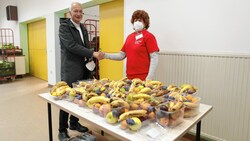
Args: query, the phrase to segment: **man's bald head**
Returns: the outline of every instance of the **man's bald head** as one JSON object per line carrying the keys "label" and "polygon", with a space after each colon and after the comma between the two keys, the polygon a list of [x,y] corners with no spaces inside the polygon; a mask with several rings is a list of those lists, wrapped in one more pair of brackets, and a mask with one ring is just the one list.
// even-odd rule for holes
{"label": "man's bald head", "polygon": [[72,2],[70,8],[69,6],[69,11],[71,11],[75,8],[73,7],[80,6],[82,9],[82,4],[78,2]]}
{"label": "man's bald head", "polygon": [[82,20],[83,10],[82,5],[78,2],[73,2],[70,7],[70,12],[71,18],[76,24],[80,24],[81,20]]}

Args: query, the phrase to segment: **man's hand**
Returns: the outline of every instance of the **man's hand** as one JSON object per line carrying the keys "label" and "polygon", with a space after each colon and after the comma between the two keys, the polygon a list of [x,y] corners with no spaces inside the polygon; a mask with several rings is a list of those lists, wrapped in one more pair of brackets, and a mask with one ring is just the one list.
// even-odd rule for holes
{"label": "man's hand", "polygon": [[95,52],[93,53],[93,57],[94,57],[99,60],[105,59],[104,58],[105,53],[100,51],[99,52]]}
{"label": "man's hand", "polygon": [[99,51],[99,59],[100,57],[99,61],[100,60],[104,59],[105,53],[101,51]]}

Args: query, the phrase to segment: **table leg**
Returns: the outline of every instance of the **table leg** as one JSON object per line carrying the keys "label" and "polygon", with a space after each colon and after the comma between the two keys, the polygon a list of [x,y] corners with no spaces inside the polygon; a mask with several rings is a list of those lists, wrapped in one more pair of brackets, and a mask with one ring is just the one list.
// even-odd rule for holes
{"label": "table leg", "polygon": [[47,103],[48,111],[48,120],[49,134],[49,141],[53,141],[52,127],[52,123],[51,114],[51,104],[49,103]]}
{"label": "table leg", "polygon": [[201,122],[200,120],[197,124],[196,129],[196,141],[200,141],[200,134],[201,126]]}

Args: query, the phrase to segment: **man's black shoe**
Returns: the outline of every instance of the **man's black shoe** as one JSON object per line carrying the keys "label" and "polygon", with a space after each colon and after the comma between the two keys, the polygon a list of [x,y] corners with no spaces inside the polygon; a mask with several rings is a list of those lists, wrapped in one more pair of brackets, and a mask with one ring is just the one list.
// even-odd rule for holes
{"label": "man's black shoe", "polygon": [[70,138],[67,132],[59,132],[58,137],[60,141],[65,141],[65,139],[69,139]]}
{"label": "man's black shoe", "polygon": [[76,130],[83,133],[89,131],[87,127],[83,126],[79,123],[78,123],[74,125],[70,125],[69,129],[74,130]]}

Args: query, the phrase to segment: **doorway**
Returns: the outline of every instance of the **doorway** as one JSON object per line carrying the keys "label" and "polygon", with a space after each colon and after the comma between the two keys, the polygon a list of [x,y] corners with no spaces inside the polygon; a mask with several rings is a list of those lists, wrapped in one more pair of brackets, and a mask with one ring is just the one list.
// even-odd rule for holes
{"label": "doorway", "polygon": [[31,75],[36,77],[47,81],[48,80],[47,65],[47,60],[46,41],[46,20],[44,19],[45,20],[40,20],[35,22],[29,23],[27,28],[28,32],[28,47],[30,67],[29,67]]}

